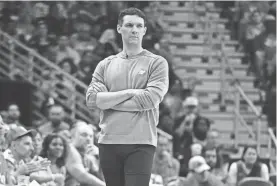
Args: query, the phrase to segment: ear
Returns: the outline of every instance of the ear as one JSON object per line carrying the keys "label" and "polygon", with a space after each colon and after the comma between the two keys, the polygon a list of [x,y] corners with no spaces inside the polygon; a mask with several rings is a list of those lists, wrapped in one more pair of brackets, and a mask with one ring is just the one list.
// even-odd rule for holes
{"label": "ear", "polygon": [[147,30],[147,27],[144,27],[144,31],[143,35],[145,35]]}
{"label": "ear", "polygon": [[121,33],[121,25],[118,24],[117,27],[117,31],[120,35]]}

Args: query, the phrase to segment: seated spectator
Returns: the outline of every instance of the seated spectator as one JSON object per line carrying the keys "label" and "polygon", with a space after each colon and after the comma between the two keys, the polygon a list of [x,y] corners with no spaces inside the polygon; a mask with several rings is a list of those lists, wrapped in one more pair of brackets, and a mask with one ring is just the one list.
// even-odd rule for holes
{"label": "seated spectator", "polygon": [[219,137],[220,135],[218,130],[214,129],[210,130],[209,130],[207,134],[207,141],[205,147],[206,148],[208,149],[215,148],[219,149],[221,155],[223,155],[227,154],[229,156],[230,153],[237,153],[238,151],[238,149],[232,144],[228,144],[220,143],[220,139]]}
{"label": "seated spectator", "polygon": [[71,58],[73,61],[74,65],[78,66],[78,65],[80,62],[80,56],[78,52],[72,48],[71,48],[69,44],[68,37],[64,35],[61,35],[58,41],[58,46],[56,47],[56,51],[57,53],[55,62],[58,64],[59,64],[65,59]]}
{"label": "seated spectator", "polygon": [[189,169],[191,174],[186,178],[180,178],[178,186],[197,186],[201,185],[210,186],[224,186],[223,182],[217,179],[217,177],[209,172],[210,168],[210,166],[206,163],[205,159],[201,156],[193,156],[189,161]]}
{"label": "seated spectator", "polygon": [[37,28],[37,32],[31,38],[28,43],[29,46],[34,49],[40,54],[45,57],[47,57],[46,55],[49,49],[49,47],[53,41],[53,40],[48,34],[48,28],[45,22],[42,21],[38,23]]}
{"label": "seated spectator", "polygon": [[257,151],[255,148],[251,147],[245,147],[244,151],[243,151],[241,160],[237,162],[232,163],[229,170],[229,176],[228,181],[227,181],[230,186],[236,186],[243,178],[250,177],[260,177],[269,180],[269,171],[267,165],[260,162],[259,161]]}
{"label": "seated spectator", "polygon": [[163,179],[163,183],[167,183],[168,178],[173,177],[175,177],[179,175],[180,163],[171,155],[171,151],[169,145],[169,140],[166,138],[162,136],[159,136],[158,139],[158,143],[154,160],[152,171],[153,174],[161,175]]}
{"label": "seated spectator", "polygon": [[58,2],[56,3],[51,4],[50,3],[49,12],[45,18],[46,21],[49,29],[49,34],[54,34],[52,35],[60,36],[65,33],[67,33],[69,32],[69,28],[67,11],[65,7],[65,3],[63,2]]}
{"label": "seated spectator", "polygon": [[92,77],[91,74],[95,69],[97,65],[102,59],[100,56],[98,56],[92,52],[88,51],[87,51],[83,53],[82,59],[79,65],[79,69],[77,73],[76,77],[86,84],[89,85],[90,82]]}
{"label": "seated spectator", "polygon": [[190,148],[191,153],[191,157],[197,156],[201,156],[202,155],[203,147],[200,143],[195,143],[191,145]]}
{"label": "seated spectator", "polygon": [[98,42],[96,38],[91,37],[90,33],[91,29],[91,25],[90,25],[86,23],[82,22],[83,23],[78,23],[77,28],[77,41],[74,49],[78,51],[78,53],[82,56],[84,51],[93,51],[95,48]]}
{"label": "seated spectator", "polygon": [[99,177],[103,178],[101,174],[99,176],[99,164],[97,159],[95,156],[87,155],[86,152],[90,149],[88,149],[91,144],[93,144],[93,133],[91,127],[84,122],[80,122],[75,125],[76,126],[72,129],[71,142],[68,149],[69,150],[68,157],[66,160],[66,167],[68,172],[65,184],[67,186],[74,186],[79,183],[88,185],[86,184],[104,185],[104,184]]}
{"label": "seated spectator", "polygon": [[164,131],[165,132],[171,135],[172,135],[173,132],[174,120],[171,113],[171,109],[162,102],[159,107],[159,122],[157,127]]}
{"label": "seated spectator", "polygon": [[223,160],[219,153],[219,150],[215,148],[211,148],[209,149],[205,149],[203,155],[207,163],[211,168],[209,171],[214,175],[221,181],[224,183],[225,183],[228,177],[228,164],[223,164]]}
{"label": "seated spectator", "polygon": [[216,130],[216,129],[212,129],[208,131],[207,136],[207,141],[205,147],[206,148],[210,149],[211,148],[217,148],[220,143],[219,142],[219,131]]}
{"label": "seated spectator", "polygon": [[[65,103],[70,106],[75,104],[76,103],[75,94],[75,84],[68,78],[64,75],[63,74],[59,74],[58,73],[57,78],[59,81],[56,87],[64,94],[60,94],[58,98]],[[70,58],[66,58],[62,61],[61,61],[59,65],[61,68],[62,69],[69,74],[74,76],[74,73],[75,75],[77,69],[73,62],[74,61]]]}
{"label": "seated spectator", "polygon": [[198,117],[194,120],[193,127],[193,142],[195,143],[199,143],[203,146],[207,145],[206,144],[206,142],[207,134],[210,129],[210,122],[207,118],[203,117]]}
{"label": "seated spectator", "polygon": [[49,115],[48,122],[47,122],[39,127],[38,129],[42,134],[43,138],[49,134],[53,133],[57,133],[60,131],[64,130],[68,130],[70,129],[70,125],[64,121],[64,110],[62,106],[57,105],[53,105],[50,109],[49,111]]}
{"label": "seated spectator", "polygon": [[41,157],[49,159],[51,162],[50,168],[53,175],[53,177],[50,181],[52,181],[52,179],[56,182],[57,182],[57,186],[63,186],[65,181],[66,176],[65,159],[67,155],[67,147],[66,142],[63,138],[56,134],[51,134],[47,136],[46,136],[43,142],[41,154],[40,153]]}
{"label": "seated spectator", "polygon": [[3,184],[1,185],[11,184],[10,175],[9,177],[8,165],[4,157],[2,152],[6,149],[4,145],[2,145],[6,143],[5,136],[6,133],[5,128],[5,123],[4,123],[2,118],[0,114],[0,142],[1,146],[0,157],[0,185]]}
{"label": "seated spectator", "polygon": [[36,133],[33,138],[34,149],[32,157],[40,155],[42,148],[42,141],[43,143],[42,134],[37,130],[36,129]]}
{"label": "seated spectator", "polygon": [[[50,163],[51,162],[45,159],[39,159],[37,156],[32,159],[31,158],[32,151],[34,150],[33,147],[32,137],[34,136],[34,132],[32,131],[28,131],[23,127],[19,126],[21,127],[12,127],[9,131],[7,135],[7,138],[9,142],[10,146],[11,147],[4,152],[4,156],[9,165],[10,165],[9,170],[11,176],[12,182],[12,184],[17,184],[19,180],[18,181],[18,176],[27,176],[29,175],[31,180],[36,178],[31,175],[36,172],[45,170],[49,167]],[[40,175],[39,178],[43,177],[45,175]]]}
{"label": "seated spectator", "polygon": [[10,104],[8,107],[8,117],[6,123],[9,125],[14,124],[12,125],[20,126],[24,126],[20,121],[20,119],[21,113],[18,105],[14,104]]}

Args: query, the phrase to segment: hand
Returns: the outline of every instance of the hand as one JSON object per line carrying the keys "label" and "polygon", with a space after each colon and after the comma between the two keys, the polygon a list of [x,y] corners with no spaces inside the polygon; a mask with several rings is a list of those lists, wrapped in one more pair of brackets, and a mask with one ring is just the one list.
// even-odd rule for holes
{"label": "hand", "polygon": [[65,178],[64,175],[60,174],[54,174],[54,181],[60,185],[64,185]]}
{"label": "hand", "polygon": [[98,156],[99,154],[99,150],[95,145],[91,144],[87,146],[87,152],[86,153],[90,155],[94,155]]}
{"label": "hand", "polygon": [[93,87],[94,87],[94,89],[98,92],[108,92],[107,88],[106,87],[106,86],[101,83],[97,82],[98,83],[95,83]]}
{"label": "hand", "polygon": [[20,164],[17,169],[17,175],[27,175],[33,172],[35,172],[39,170],[40,170],[39,164],[36,162],[31,162],[24,164]]}

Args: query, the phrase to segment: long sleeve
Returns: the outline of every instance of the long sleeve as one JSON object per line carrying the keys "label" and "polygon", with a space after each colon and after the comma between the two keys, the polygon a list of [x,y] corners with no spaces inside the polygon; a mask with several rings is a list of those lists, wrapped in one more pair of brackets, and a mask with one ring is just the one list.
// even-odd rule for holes
{"label": "long sleeve", "polygon": [[168,72],[169,70],[167,61],[163,58],[157,58],[159,59],[155,62],[154,62],[151,70],[149,79],[147,84],[147,88],[139,95],[133,97],[138,106],[141,110],[148,110],[150,109],[157,108],[159,104],[160,104],[168,90],[169,81]]}
{"label": "long sleeve", "polygon": [[92,78],[91,82],[88,87],[86,94],[86,104],[89,109],[92,109],[97,108],[96,105],[96,95],[98,92],[94,89],[94,85],[96,82],[104,84],[104,70],[105,60],[102,60],[97,66],[92,76]]}
{"label": "long sleeve", "polygon": [[113,107],[113,109],[123,111],[141,111],[153,109],[158,107],[158,106],[162,101],[164,97],[168,90],[169,81],[168,72],[168,65],[167,61],[163,58],[158,58],[153,64],[150,70],[149,78],[147,83],[147,87],[141,92],[141,94],[135,96],[128,100]]}

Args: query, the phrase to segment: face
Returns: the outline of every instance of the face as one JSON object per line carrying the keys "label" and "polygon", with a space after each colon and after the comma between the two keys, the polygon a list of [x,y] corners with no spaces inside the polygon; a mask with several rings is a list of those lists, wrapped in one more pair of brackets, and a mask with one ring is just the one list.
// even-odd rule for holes
{"label": "face", "polygon": [[219,135],[217,131],[210,131],[212,132],[208,132],[207,137],[207,143],[213,145],[217,145],[218,141],[218,137]]}
{"label": "face", "polygon": [[118,33],[122,35],[123,43],[141,45],[144,34],[145,36],[146,31],[145,22],[144,24],[144,19],[136,15],[127,15],[123,17],[123,21],[122,25],[118,25],[117,28]]}
{"label": "face", "polygon": [[31,137],[29,136],[25,136],[21,138],[16,141],[13,142],[13,146],[18,155],[23,159],[28,158],[30,157],[34,149],[33,145],[33,141]]}
{"label": "face", "polygon": [[43,25],[40,25],[38,31],[39,31],[39,35],[42,36],[47,36],[48,32],[47,26],[45,24],[41,24]]}
{"label": "face", "polygon": [[213,150],[207,150],[205,153],[205,159],[207,163],[210,167],[215,167],[217,160],[217,154],[215,149],[211,149]]}
{"label": "face", "polygon": [[69,43],[68,38],[66,36],[62,36],[62,38],[61,36],[58,43],[60,47],[66,47]]}
{"label": "face", "polygon": [[41,152],[42,146],[42,141],[43,143],[42,137],[40,133],[37,133],[35,137],[34,138],[34,149],[37,154],[39,154]]}
{"label": "face", "polygon": [[65,62],[62,64],[62,68],[65,72],[70,73],[71,73],[72,69],[71,70],[71,66],[69,62]]}
{"label": "face", "polygon": [[90,64],[92,58],[92,54],[90,52],[86,52],[82,59],[82,61],[86,63],[86,64]]}
{"label": "face", "polygon": [[64,112],[62,108],[61,107],[57,107],[53,106],[55,107],[51,107],[49,111],[49,117],[50,121],[54,122],[52,123],[60,122],[62,121],[64,114]]}
{"label": "face", "polygon": [[256,12],[254,13],[252,18],[254,22],[258,24],[259,23],[261,23],[262,19],[262,15],[258,12]]}
{"label": "face", "polygon": [[201,155],[202,151],[202,146],[199,144],[193,144],[192,143],[191,148],[192,157],[195,156]]}
{"label": "face", "polygon": [[158,154],[164,151],[168,151],[168,140],[167,139],[163,137],[159,137],[157,149],[157,152]]}
{"label": "face", "polygon": [[257,161],[257,157],[258,158],[256,149],[252,148],[248,148],[244,156],[245,163],[249,164],[253,164]]}
{"label": "face", "polygon": [[78,41],[78,35],[77,34],[73,34],[72,36],[71,34],[70,40],[70,44],[75,45]]}
{"label": "face", "polygon": [[16,105],[11,105],[10,107],[9,105],[8,112],[10,117],[14,119],[19,119],[20,115],[19,107]]}
{"label": "face", "polygon": [[93,131],[89,126],[85,125],[83,126],[78,126],[78,129],[75,130],[77,130],[74,136],[73,135],[73,140],[75,144],[78,148],[86,149],[89,144],[93,144],[94,138],[93,139],[94,135],[93,137]]}
{"label": "face", "polygon": [[49,146],[49,155],[53,157],[59,158],[63,155],[64,149],[64,144],[62,139],[60,138],[54,138],[51,142]]}

